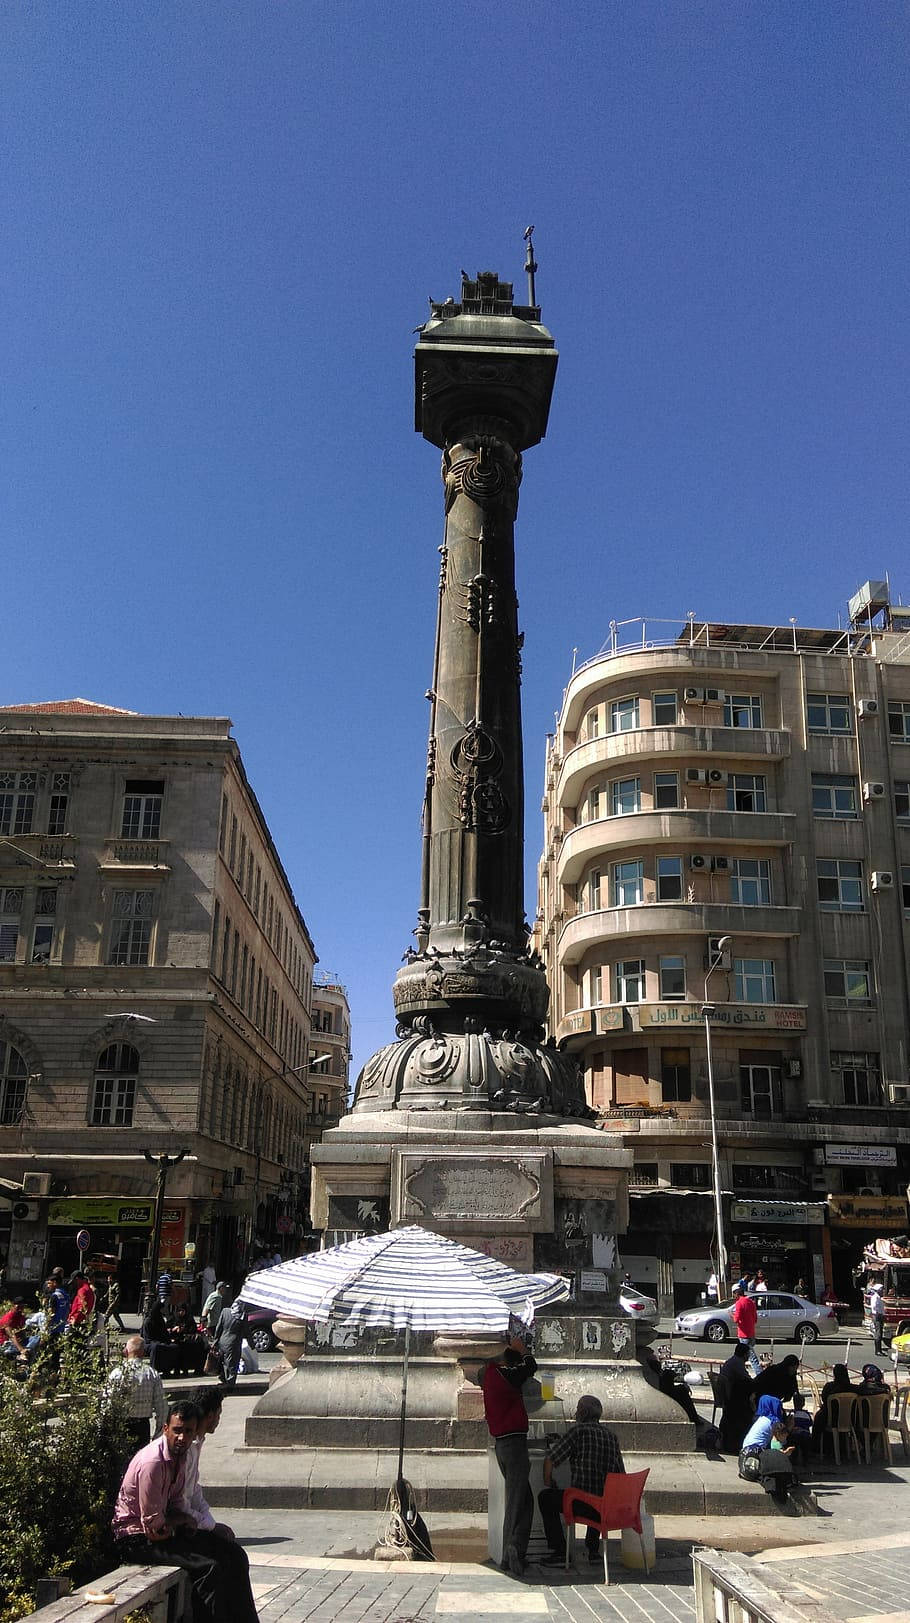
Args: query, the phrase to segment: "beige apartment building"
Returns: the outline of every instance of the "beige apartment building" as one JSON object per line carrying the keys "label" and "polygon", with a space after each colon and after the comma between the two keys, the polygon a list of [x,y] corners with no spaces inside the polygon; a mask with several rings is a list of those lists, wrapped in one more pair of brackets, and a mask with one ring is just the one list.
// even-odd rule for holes
{"label": "beige apartment building", "polygon": [[135,1302],[154,1214],[155,1172],[144,1153],[188,1152],[168,1176],[161,1254],[180,1265],[188,1242],[221,1273],[235,1277],[257,1249],[297,1251],[307,1229],[308,1146],[327,1125],[327,1088],[317,1066],[318,1110],[309,1077],[315,950],[226,718],[142,715],[82,701],[0,708],[0,1192],[0,1251],[8,1253],[7,1279],[36,1282],[50,1263],[76,1264],[75,1232],[87,1229],[91,1251],[120,1255],[125,1300]]}
{"label": "beige apartment building", "polygon": [[908,915],[910,911],[910,611],[891,604],[885,584],[870,582],[853,598],[848,630],[725,624],[633,622],[612,630],[610,645],[572,674],[546,755],[545,828],[535,940],[545,960],[551,992],[551,1029],[560,1045],[577,1053],[604,1130],[635,1152],[631,1226],[622,1248],[632,1278],[670,1310],[696,1302],[709,1270],[714,1216],[705,1003],[709,1014],[726,1236],[732,1278],[761,1264],[772,1283],[790,1290],[801,1279],[813,1294],[828,1286],[854,1302],[850,1272],[868,1238],[906,1229],[910,1144],[910,1010],[908,1006]]}

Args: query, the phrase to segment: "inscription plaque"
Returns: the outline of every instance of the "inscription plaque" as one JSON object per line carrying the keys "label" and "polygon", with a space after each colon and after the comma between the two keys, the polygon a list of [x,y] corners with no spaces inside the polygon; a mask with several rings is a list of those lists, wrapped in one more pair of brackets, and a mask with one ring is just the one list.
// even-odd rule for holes
{"label": "inscription plaque", "polygon": [[552,1160],[550,1152],[441,1152],[397,1151],[393,1162],[394,1222],[415,1223],[461,1234],[469,1232],[528,1234],[544,1230],[552,1226]]}

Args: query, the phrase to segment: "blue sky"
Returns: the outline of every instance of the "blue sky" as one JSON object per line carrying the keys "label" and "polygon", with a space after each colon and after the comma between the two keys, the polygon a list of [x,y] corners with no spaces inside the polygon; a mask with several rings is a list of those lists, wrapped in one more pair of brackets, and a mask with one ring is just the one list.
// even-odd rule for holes
{"label": "blue sky", "polygon": [[543,742],[572,665],[603,643],[611,620],[642,614],[833,624],[859,581],[890,571],[894,590],[908,599],[909,19],[903,4],[762,0],[721,3],[411,3],[133,3],[122,6],[5,5],[0,28],[5,187],[0,198],[0,439],[5,606],[1,696],[10,703],[80,695],[142,711],[229,714],[323,962],[350,987],[357,1064],[392,1033],[390,983],[414,922],[426,708],[442,510],[438,452],[413,434],[411,333],[434,299],[458,292],[460,267],[521,279],[523,227],[537,225],[538,295],[562,353],[548,438],[526,457],[518,533],[528,805],[528,912],[538,845]]}

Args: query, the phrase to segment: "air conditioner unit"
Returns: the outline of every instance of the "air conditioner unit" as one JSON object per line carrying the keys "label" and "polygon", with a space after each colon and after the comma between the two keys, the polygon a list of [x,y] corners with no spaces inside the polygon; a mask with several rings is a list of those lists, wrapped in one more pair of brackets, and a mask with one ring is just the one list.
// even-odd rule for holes
{"label": "air conditioner unit", "polygon": [[884,782],[875,781],[868,781],[863,783],[863,797],[866,802],[875,799],[879,799],[884,798],[886,791]]}
{"label": "air conditioner unit", "polygon": [[788,1079],[796,1080],[802,1078],[802,1062],[800,1057],[790,1057],[785,1060],[785,1073]]}
{"label": "air conditioner unit", "polygon": [[708,962],[717,961],[717,968],[730,969],[732,965],[732,954],[729,946],[720,949],[719,944],[723,937],[716,935],[709,935],[707,945]]}
{"label": "air conditioner unit", "polygon": [[879,713],[879,704],[878,700],[872,699],[861,699],[858,704],[858,714],[860,717],[877,716]]}
{"label": "air conditioner unit", "polygon": [[704,703],[705,697],[705,689],[697,687],[688,687],[684,689],[684,700],[695,703]]}
{"label": "air conditioner unit", "polygon": [[726,783],[727,774],[725,771],[718,769],[710,769],[707,774],[708,782],[712,784]]}
{"label": "air conditioner unit", "polygon": [[874,892],[893,889],[894,885],[894,876],[893,872],[885,870],[877,870],[872,872],[871,877],[871,887]]}
{"label": "air conditioner unit", "polygon": [[811,1188],[813,1193],[826,1192],[828,1187],[829,1180],[827,1171],[823,1170],[814,1170],[811,1174]]}
{"label": "air conditioner unit", "polygon": [[25,1197],[46,1197],[51,1194],[52,1174],[48,1172],[26,1172],[23,1177],[23,1193]]}
{"label": "air conditioner unit", "polygon": [[888,1090],[889,1101],[894,1104],[910,1104],[910,1083],[888,1083]]}
{"label": "air conditioner unit", "polygon": [[710,860],[706,855],[699,853],[695,853],[690,856],[689,861],[689,868],[694,871],[702,871],[708,869]]}
{"label": "air conditioner unit", "polygon": [[730,860],[727,856],[719,855],[711,857],[711,870],[717,872],[727,872],[730,868]]}
{"label": "air conditioner unit", "polygon": [[686,769],[686,783],[699,784],[703,784],[708,782],[708,774],[706,770],[698,768],[690,767]]}
{"label": "air conditioner unit", "polygon": [[12,1219],[21,1222],[34,1222],[38,1220],[40,1213],[40,1207],[37,1203],[21,1200],[14,1203],[11,1210]]}
{"label": "air conditioner unit", "polygon": [[707,704],[722,704],[725,699],[725,695],[724,691],[717,688],[706,688],[704,692],[704,702]]}

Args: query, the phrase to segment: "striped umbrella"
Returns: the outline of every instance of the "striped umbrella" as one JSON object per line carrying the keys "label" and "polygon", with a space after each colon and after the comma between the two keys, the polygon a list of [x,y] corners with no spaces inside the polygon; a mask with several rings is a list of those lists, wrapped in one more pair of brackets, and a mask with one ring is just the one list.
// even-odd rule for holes
{"label": "striped umbrella", "polygon": [[513,1316],[532,1324],[535,1310],[565,1298],[569,1293],[569,1283],[558,1275],[521,1273],[456,1241],[411,1225],[310,1254],[249,1275],[240,1293],[244,1301],[304,1320],[390,1328],[458,1332],[505,1332]]}
{"label": "striped umbrella", "polygon": [[344,1324],[351,1327],[388,1327],[405,1332],[398,1470],[399,1486],[402,1476],[410,1330],[506,1333],[513,1317],[530,1326],[536,1309],[567,1298],[570,1288],[568,1281],[555,1274],[525,1274],[445,1237],[411,1225],[310,1254],[248,1275],[240,1294],[244,1301],[299,1319]]}

